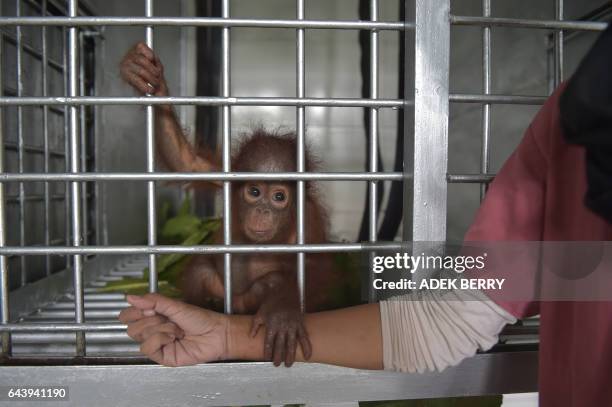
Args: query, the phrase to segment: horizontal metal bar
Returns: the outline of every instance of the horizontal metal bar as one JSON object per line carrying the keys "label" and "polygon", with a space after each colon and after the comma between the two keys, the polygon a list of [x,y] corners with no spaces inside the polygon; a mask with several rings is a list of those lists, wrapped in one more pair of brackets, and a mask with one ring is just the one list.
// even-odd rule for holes
{"label": "horizontal metal bar", "polygon": [[143,270],[141,269],[138,271],[125,271],[111,272],[112,277],[113,276],[128,277],[141,277],[143,274]]}
{"label": "horizontal metal bar", "polygon": [[[44,154],[45,152],[43,147],[34,146],[25,144],[23,148],[25,152],[41,154]],[[12,151],[18,151],[19,147],[17,143],[11,142],[5,142],[5,149]],[[63,157],[65,156],[65,152],[56,150],[49,150],[49,154],[54,156]]]}
{"label": "horizontal metal bar", "polygon": [[166,254],[170,253],[193,254],[251,253],[294,253],[303,252],[312,253],[335,252],[358,252],[380,250],[400,250],[408,248],[408,243],[392,242],[378,242],[374,243],[344,243],[322,244],[307,244],[303,245],[291,244],[265,245],[203,245],[197,246],[163,245],[150,246],[142,245],[112,246],[40,246],[34,247],[8,246],[0,247],[0,255],[44,255],[48,254],[59,255],[92,254]]}
{"label": "horizontal metal bar", "polygon": [[[91,301],[111,301],[124,300],[125,298],[125,294],[121,293],[94,293],[90,294],[85,294],[84,298],[86,302]],[[142,271],[141,269],[141,273],[142,275]]]}
{"label": "horizontal metal bar", "polygon": [[[44,201],[45,197],[44,195],[26,195],[24,199],[27,202],[40,202]],[[6,201],[10,203],[19,203],[19,196],[15,195],[6,195]],[[61,201],[65,199],[65,195],[61,194],[56,194],[49,196],[49,199],[53,201]],[[90,193],[88,196],[89,197],[93,196]]]}
{"label": "horizontal metal bar", "polygon": [[370,181],[374,180],[387,181],[403,181],[405,175],[397,172],[375,173],[343,172],[311,173],[281,172],[277,173],[219,172],[212,172],[208,173],[52,173],[48,174],[40,173],[0,173],[0,182],[32,182],[37,181],[41,182],[58,181],[176,181],[239,181],[260,180],[295,181],[299,180],[312,181]]}
{"label": "horizontal metal bar", "polygon": [[[55,247],[55,246],[66,242],[65,238],[58,238],[56,239],[52,239],[49,243],[49,245]],[[33,244],[29,246],[32,247],[43,247],[43,245],[41,244]],[[16,255],[10,255],[6,257],[9,258],[13,258],[18,256]]]}
{"label": "horizontal metal bar", "polygon": [[[27,352],[27,347],[23,347],[25,352],[18,352],[18,355],[13,355],[7,358],[5,365],[10,366],[30,367],[35,366],[53,366],[70,364],[89,365],[114,365],[118,364],[127,365],[136,365],[134,364],[144,365],[151,364],[151,360],[144,356],[138,354],[138,346],[134,349],[134,345],[128,346],[114,346],[110,349],[114,351],[121,352],[122,354],[114,356],[107,353],[98,356],[93,354],[97,354],[100,352],[90,352],[84,357],[61,356],[61,351],[59,354],[45,346],[45,353],[43,354],[39,351]],[[126,355],[124,349],[130,349],[129,352],[135,352],[135,355]],[[92,347],[106,350],[109,346],[105,346],[101,345]]]}
{"label": "horizontal metal bar", "polygon": [[[89,301],[85,302],[85,309],[122,309],[127,307],[130,305],[124,299],[117,301]],[[67,302],[65,301],[52,303],[45,308],[51,310],[68,309],[74,309],[74,302],[72,301]],[[118,280],[121,280],[121,277],[118,277]],[[104,276],[100,277],[103,278]]]}
{"label": "horizontal metal bar", "polygon": [[[26,317],[19,319],[19,324],[27,323],[42,324],[55,324],[72,323],[74,317],[74,313],[70,318],[44,317]],[[100,324],[117,324],[117,314],[113,317],[103,319],[97,318],[95,323]]]}
{"label": "horizontal metal bar", "polygon": [[[14,355],[20,357],[24,356],[31,357],[39,357],[47,361],[49,356],[53,356],[64,355],[66,360],[76,360],[80,362],[84,357],[75,355],[75,348],[74,343],[62,343],[39,345],[41,344],[15,344],[13,351]],[[90,356],[103,356],[116,355],[135,356],[139,355],[139,345],[136,343],[130,343],[124,342],[119,344],[105,343],[87,345],[87,354]],[[50,360],[47,365],[51,364]],[[90,404],[85,403],[89,407]]]}
{"label": "horizontal metal bar", "polygon": [[[579,21],[605,21],[610,20],[612,12],[612,3],[608,2],[601,6],[583,15],[578,18]],[[584,33],[584,31],[575,31],[563,36],[563,43],[566,44],[572,41]],[[550,50],[554,47],[551,43]],[[551,37],[555,33],[550,33]]]}
{"label": "horizontal metal bar", "polygon": [[126,330],[127,326],[124,324],[106,324],[84,323],[79,324],[75,323],[45,324],[27,323],[13,323],[9,324],[0,324],[0,332],[6,331],[15,332],[64,332],[83,331],[100,332],[119,331]]}
{"label": "horizontal metal bar", "polygon": [[378,22],[338,20],[315,20],[269,19],[219,18],[207,17],[3,17],[0,21],[0,26],[65,26],[69,27],[82,26],[195,26],[218,27],[236,27],[306,29],[345,29],[368,30],[392,30],[401,31],[414,28],[413,24],[401,22],[392,22],[384,21]]}
{"label": "horizontal metal bar", "polygon": [[[0,106],[39,106],[44,105],[48,106],[67,105],[145,105],[149,104],[158,105],[168,104],[173,105],[242,106],[308,106],[331,107],[366,107],[399,109],[414,102],[397,99],[376,99],[344,98],[289,98],[267,97],[136,97],[8,97],[2,97],[0,101]],[[467,94],[449,94],[449,101],[459,103],[524,104],[542,104],[546,100],[546,96],[524,95],[489,95]]]}
{"label": "horizontal metal bar", "polygon": [[495,174],[447,174],[447,181],[450,183],[488,183],[492,182],[495,177]]}
{"label": "horizontal metal bar", "polygon": [[333,107],[357,107],[402,108],[406,102],[401,99],[379,99],[375,100],[354,98],[291,98],[269,97],[92,97],[0,97],[0,106],[6,106],[75,105],[191,105],[224,106],[310,106]]}
{"label": "horizontal metal bar", "polygon": [[[42,109],[46,107],[48,111],[58,116],[59,116],[63,117],[65,113],[63,109],[56,106],[35,105],[37,106],[34,106]],[[8,86],[4,86],[4,96],[17,96],[17,90],[12,87]],[[43,95],[45,97],[49,95]]]}
{"label": "horizontal metal bar", "polygon": [[451,23],[456,25],[473,26],[498,26],[505,27],[526,28],[543,29],[566,30],[599,31],[605,30],[608,24],[604,22],[582,21],[569,21],[547,20],[524,19],[512,18],[485,17],[471,16],[459,16],[451,15]]}
{"label": "horizontal metal bar", "polygon": [[[50,318],[66,318],[72,320],[74,319],[74,311],[70,310],[43,310],[27,318],[31,320],[42,320]],[[85,316],[86,320],[99,319],[107,319],[112,318],[116,320],[119,314],[120,310],[85,310]]]}
{"label": "horizontal metal bar", "polygon": [[472,103],[495,104],[509,104],[532,105],[539,105],[544,103],[547,98],[546,96],[524,95],[496,95],[492,94],[488,95],[478,94],[449,94],[449,102],[460,103]]}
{"label": "horizontal metal bar", "polygon": [[[59,331],[52,330],[43,332],[36,331],[34,332],[25,332],[15,333],[12,337],[14,345],[39,344],[51,344],[55,345],[66,344],[75,344],[76,338],[73,332],[63,330]],[[121,344],[134,344],[134,341],[129,337],[124,329],[115,331],[102,331],[90,332],[86,331],[85,337],[89,348],[89,344],[110,344],[114,345]]]}

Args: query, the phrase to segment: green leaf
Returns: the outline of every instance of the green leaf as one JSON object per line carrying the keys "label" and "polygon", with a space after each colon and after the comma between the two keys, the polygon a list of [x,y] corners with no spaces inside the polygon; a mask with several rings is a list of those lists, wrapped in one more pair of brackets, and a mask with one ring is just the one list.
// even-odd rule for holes
{"label": "green leaf", "polygon": [[[198,245],[204,242],[208,236],[212,233],[210,225],[204,224],[194,231],[184,240],[179,244],[185,246],[189,246]],[[170,266],[188,255],[180,253],[172,253],[170,254],[161,255],[158,260],[158,273],[163,272],[166,268]]]}
{"label": "green leaf", "polygon": [[193,215],[188,214],[184,215],[181,215],[168,219],[161,228],[160,237],[169,242],[176,242],[184,240],[199,230],[202,223],[201,219]]}
{"label": "green leaf", "polygon": [[148,288],[148,279],[142,278],[130,278],[126,277],[121,280],[107,282],[106,286],[98,288],[98,292],[124,291],[136,290],[143,288]]}
{"label": "green leaf", "polygon": [[162,225],[168,220],[171,208],[171,203],[168,201],[164,201],[161,206],[158,212],[158,225]]}
{"label": "green leaf", "polygon": [[179,207],[178,216],[189,215],[191,212],[191,195],[187,193],[180,208]]}
{"label": "green leaf", "polygon": [[[130,278],[125,278],[119,281],[108,282],[106,286],[98,288],[96,292],[121,292],[128,294],[142,295],[149,292],[148,276],[140,279]],[[178,298],[181,293],[175,286],[166,281],[158,281],[158,293],[166,296]]]}
{"label": "green leaf", "polygon": [[221,225],[222,218],[208,218],[203,220],[203,224],[202,226],[207,230],[212,232],[216,232],[219,228]]}

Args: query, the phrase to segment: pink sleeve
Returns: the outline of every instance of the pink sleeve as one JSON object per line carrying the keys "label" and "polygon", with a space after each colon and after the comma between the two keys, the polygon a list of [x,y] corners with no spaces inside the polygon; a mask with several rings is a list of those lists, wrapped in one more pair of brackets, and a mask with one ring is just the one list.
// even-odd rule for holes
{"label": "pink sleeve", "polygon": [[[465,237],[465,242],[520,241],[541,241],[543,237],[543,229],[547,165],[547,158],[542,152],[542,141],[547,139],[553,110],[557,108],[557,91],[547,102],[537,115],[527,130],[521,143],[505,163],[491,184],[484,200],[476,215],[475,219]],[[494,301],[517,318],[521,318],[537,314],[539,304],[535,301],[510,301],[496,297],[496,291],[486,291],[487,295]],[[527,278],[531,279],[536,277],[528,274]],[[523,274],[532,273],[523,269]]]}

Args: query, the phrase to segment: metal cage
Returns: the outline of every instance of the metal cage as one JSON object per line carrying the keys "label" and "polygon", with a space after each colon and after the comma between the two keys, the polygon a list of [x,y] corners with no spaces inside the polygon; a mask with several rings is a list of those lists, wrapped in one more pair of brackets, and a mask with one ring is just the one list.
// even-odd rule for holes
{"label": "metal cage", "polygon": [[[231,312],[231,254],[250,252],[295,252],[301,298],[303,305],[305,253],[329,251],[369,252],[386,249],[401,249],[411,242],[445,242],[448,183],[479,183],[482,195],[495,174],[490,174],[489,155],[492,104],[541,105],[547,96],[493,94],[491,84],[491,31],[498,27],[543,30],[551,35],[552,85],[558,85],[563,77],[563,49],[565,32],[603,31],[606,22],[563,20],[563,0],[555,0],[556,20],[544,20],[491,17],[491,0],[482,0],[482,17],[451,15],[450,0],[405,0],[407,21],[379,21],[379,0],[370,0],[371,21],[306,20],[304,0],[296,0],[295,19],[255,19],[231,17],[229,0],[222,0],[222,18],[169,17],[155,16],[152,0],[143,0],[143,17],[98,17],[77,0],[68,0],[66,8],[57,0],[16,0],[16,14],[0,17],[3,39],[15,30],[17,88],[10,94],[0,75],[2,119],[15,107],[18,115],[17,144],[12,144],[0,129],[0,327],[5,363],[0,366],[0,383],[15,385],[62,384],[70,387],[70,401],[79,405],[131,405],[137,392],[142,404],[225,405],[250,404],[326,403],[508,393],[536,391],[537,351],[532,347],[480,354],[439,374],[418,375],[358,370],[314,364],[298,364],[287,371],[264,363],[219,363],[174,369],[148,364],[140,357],[118,351],[138,349],[122,346],[96,357],[96,344],[129,344],[123,324],[91,322],[98,318],[113,319],[125,304],[122,294],[96,294],[95,287],[122,276],[140,274],[144,265],[149,267],[150,292],[156,291],[156,255],[167,253],[224,253],[226,312]],[[87,86],[86,39],[106,26],[135,26],[144,28],[147,44],[153,48],[155,27],[219,27],[222,31],[221,96],[133,97],[100,96]],[[222,173],[164,173],[155,171],[153,106],[158,104],[219,106],[222,113]],[[233,27],[281,28],[296,30],[296,94],[283,97],[235,97],[230,92],[230,35]],[[298,164],[296,173],[236,173],[230,166],[231,106],[294,106],[296,110]],[[305,30],[366,30],[370,37],[370,98],[312,98],[305,93]],[[156,244],[156,183],[170,180],[222,180],[224,244],[188,247]],[[297,181],[297,245],[232,245],[230,218],[230,182],[248,179]],[[305,110],[311,106],[369,108],[371,145],[368,172],[305,173]],[[306,180],[367,182],[369,186],[369,241],[362,243],[304,244],[304,184]],[[98,172],[95,163],[96,134],[86,124],[95,118],[95,107],[105,105],[146,105],[146,172]],[[105,223],[96,202],[101,182],[139,181],[147,184],[147,244],[103,246],[98,236]],[[451,174],[447,173],[449,106],[452,102],[482,105],[480,174]],[[474,26],[482,28],[482,92],[449,93],[450,30],[452,26]],[[66,241],[54,242],[48,231],[40,244],[26,244],[25,208],[29,199],[24,186],[44,185],[43,195],[35,197],[44,203],[46,225],[51,219],[49,208],[54,199],[52,184],[66,184]],[[407,85],[405,99],[379,98],[379,31],[399,31],[406,36],[406,54],[414,58],[414,69],[404,73]],[[406,116],[404,172],[380,172],[377,158],[379,110],[402,108]],[[377,184],[382,181],[404,182],[404,234],[401,242],[380,242],[377,238]],[[22,276],[20,288],[9,294],[10,258],[21,255],[21,274],[25,275],[25,256],[66,256],[66,270],[54,274],[49,260],[43,264],[47,271],[43,279],[34,283]],[[24,42],[21,31],[26,26],[66,32],[62,62],[51,58],[44,30],[40,53]],[[49,163],[56,152],[49,145],[49,122],[55,113],[65,120],[64,134],[67,159],[64,172],[54,172]],[[24,145],[22,109],[35,107],[43,110],[44,146],[38,147]],[[42,63],[42,94],[23,96],[24,53],[34,53]],[[22,165],[24,154],[34,149],[45,157],[44,170],[28,173]],[[65,79],[65,94],[61,97],[48,96],[49,70],[57,70]],[[9,245],[6,237],[15,233],[7,217],[7,206],[15,204],[19,207],[19,244]],[[59,343],[60,352],[72,351],[72,356],[59,357],[31,356],[51,340]],[[3,151],[17,150],[19,163],[17,170],[7,172]],[[40,9],[40,16],[20,15],[21,3],[35,4]],[[0,45],[0,61],[7,67],[7,53]],[[19,187],[16,197],[5,192],[15,184]],[[132,382],[138,376],[137,391]]]}

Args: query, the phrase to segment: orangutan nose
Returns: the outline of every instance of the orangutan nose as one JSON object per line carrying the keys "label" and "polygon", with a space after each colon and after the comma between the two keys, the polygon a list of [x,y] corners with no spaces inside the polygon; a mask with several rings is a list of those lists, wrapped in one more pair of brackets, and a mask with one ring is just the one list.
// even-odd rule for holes
{"label": "orangutan nose", "polygon": [[257,208],[256,209],[256,214],[263,217],[267,217],[271,216],[271,210],[268,208],[263,208],[259,207]]}

